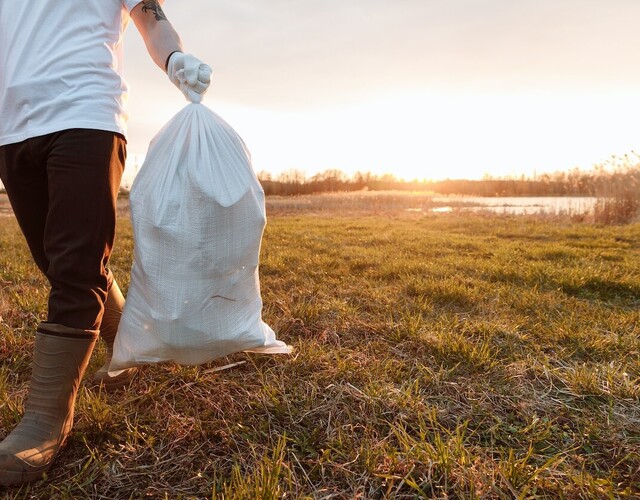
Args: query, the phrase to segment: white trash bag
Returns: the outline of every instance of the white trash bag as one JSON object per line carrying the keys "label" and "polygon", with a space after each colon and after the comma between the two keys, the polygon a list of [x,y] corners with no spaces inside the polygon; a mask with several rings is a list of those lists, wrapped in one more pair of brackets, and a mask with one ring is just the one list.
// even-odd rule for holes
{"label": "white trash bag", "polygon": [[266,221],[263,191],[252,168],[249,154],[242,140],[229,125],[204,105],[191,103],[176,115],[152,140],[144,163],[132,186],[130,203],[135,245],[130,284],[110,366],[111,372],[142,364],[170,361],[186,365],[201,364],[235,352],[289,353],[291,348],[277,339],[272,329],[262,321],[258,268],[261,239]]}

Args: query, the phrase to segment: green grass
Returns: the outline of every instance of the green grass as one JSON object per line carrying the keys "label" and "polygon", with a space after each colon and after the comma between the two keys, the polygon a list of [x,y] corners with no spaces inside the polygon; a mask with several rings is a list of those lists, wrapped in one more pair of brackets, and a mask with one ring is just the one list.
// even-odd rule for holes
{"label": "green grass", "polygon": [[[108,394],[83,386],[78,400],[75,429],[47,480],[4,492],[8,498],[581,498],[632,498],[640,493],[640,224],[610,227],[546,219],[469,215],[337,215],[283,214],[270,217],[262,248],[261,279],[265,319],[295,350],[291,357],[238,354],[203,367],[147,366],[128,391]],[[0,398],[0,434],[5,435],[18,420],[27,388],[34,327],[46,311],[46,284],[30,261],[14,220],[0,218]],[[121,217],[112,267],[125,292],[132,255],[132,238],[129,220]],[[241,359],[248,362],[225,372],[207,372],[208,368]],[[89,368],[95,371],[103,357],[98,349]]]}

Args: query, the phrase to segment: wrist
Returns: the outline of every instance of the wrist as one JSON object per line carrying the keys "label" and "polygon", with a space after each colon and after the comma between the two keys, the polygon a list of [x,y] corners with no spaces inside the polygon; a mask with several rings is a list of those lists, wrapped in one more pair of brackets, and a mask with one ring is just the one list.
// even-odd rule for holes
{"label": "wrist", "polygon": [[168,73],[169,62],[172,56],[176,53],[182,53],[182,51],[180,50],[176,50],[174,51],[173,51],[167,56],[164,67],[166,73],[167,71]]}

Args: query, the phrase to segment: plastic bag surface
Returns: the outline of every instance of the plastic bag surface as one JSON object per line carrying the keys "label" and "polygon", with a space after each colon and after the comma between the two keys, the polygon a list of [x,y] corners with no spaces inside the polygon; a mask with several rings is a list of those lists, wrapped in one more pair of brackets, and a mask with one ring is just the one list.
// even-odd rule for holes
{"label": "plastic bag surface", "polygon": [[249,154],[242,140],[228,124],[208,108],[200,104],[189,104],[165,125],[151,142],[146,158],[133,184],[130,194],[131,217],[134,234],[134,259],[126,302],[115,343],[110,372],[136,365],[172,361],[187,365],[200,364],[236,352],[288,353],[291,349],[276,338],[275,333],[261,318],[262,306],[258,274],[260,245],[265,223],[264,193],[252,168]]}

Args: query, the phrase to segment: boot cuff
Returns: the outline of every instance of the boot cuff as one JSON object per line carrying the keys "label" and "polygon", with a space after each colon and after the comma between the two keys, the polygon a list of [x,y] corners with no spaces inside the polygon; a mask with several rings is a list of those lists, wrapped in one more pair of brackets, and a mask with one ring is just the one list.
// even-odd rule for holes
{"label": "boot cuff", "polygon": [[37,332],[43,334],[66,338],[87,339],[89,340],[98,338],[99,330],[86,330],[68,327],[59,324],[46,322],[41,322],[37,328]]}

